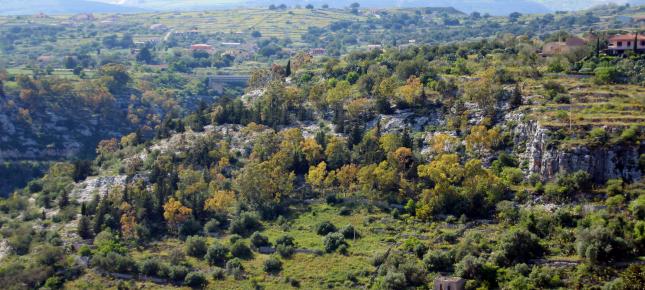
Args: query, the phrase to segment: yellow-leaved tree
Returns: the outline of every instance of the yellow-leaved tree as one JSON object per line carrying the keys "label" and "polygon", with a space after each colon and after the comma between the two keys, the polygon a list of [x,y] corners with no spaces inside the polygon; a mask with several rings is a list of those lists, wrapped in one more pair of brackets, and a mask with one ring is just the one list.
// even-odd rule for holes
{"label": "yellow-leaved tree", "polygon": [[189,219],[192,213],[192,209],[187,207],[183,206],[181,202],[177,200],[172,196],[163,206],[164,210],[163,216],[167,223],[169,229],[171,233],[178,233],[179,226],[184,222]]}
{"label": "yellow-leaved tree", "polygon": [[227,212],[234,205],[236,201],[236,197],[234,192],[229,190],[216,190],[212,196],[206,200],[204,206],[204,210],[215,212]]}

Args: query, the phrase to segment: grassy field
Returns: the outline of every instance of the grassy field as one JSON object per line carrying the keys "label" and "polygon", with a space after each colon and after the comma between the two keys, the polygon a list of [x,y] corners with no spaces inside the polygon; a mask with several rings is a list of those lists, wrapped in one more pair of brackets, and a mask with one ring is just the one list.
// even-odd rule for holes
{"label": "grassy field", "polygon": [[[411,221],[405,218],[395,219],[389,213],[373,206],[361,205],[357,206],[345,205],[314,204],[310,206],[294,206],[286,224],[278,224],[274,222],[265,222],[262,234],[268,236],[272,244],[280,235],[289,234],[295,238],[296,248],[316,251],[318,253],[296,253],[290,258],[279,258],[283,263],[283,270],[277,274],[268,274],[263,271],[263,262],[271,256],[254,252],[253,258],[242,261],[246,276],[251,279],[240,281],[230,276],[223,280],[214,280],[211,276],[212,268],[206,261],[192,257],[186,257],[187,261],[197,270],[206,274],[209,280],[208,289],[251,289],[256,285],[260,285],[267,289],[292,289],[291,280],[299,281],[300,289],[344,289],[356,287],[356,285],[368,285],[376,269],[371,263],[371,259],[378,253],[383,253],[390,248],[395,251],[408,251],[407,245],[419,243],[423,243],[432,248],[448,248],[452,245],[439,238],[445,235],[454,236],[458,239],[467,232],[479,232],[489,238],[494,237],[499,228],[497,224],[483,225],[469,230],[460,225],[451,225],[441,222],[426,224]],[[355,239],[347,239],[349,250],[346,255],[324,252],[323,237],[316,234],[316,226],[323,221],[330,221],[339,229],[349,224],[353,225],[361,235]],[[144,250],[132,250],[131,255],[137,260],[142,260],[148,257],[158,257],[166,261],[172,250],[183,250],[183,241],[172,238],[153,243]],[[92,270],[88,271],[78,279],[67,283],[66,287],[84,289],[98,289],[93,285],[103,285],[114,289],[120,280],[99,275]],[[159,285],[149,282],[136,282],[138,289],[172,289],[172,285]],[[221,236],[208,238],[209,245],[216,241],[228,245],[229,235],[225,234]],[[340,215],[341,207],[352,207],[352,213],[348,215]],[[245,238],[245,243],[250,244],[249,238]],[[349,276],[355,281],[350,283]]]}

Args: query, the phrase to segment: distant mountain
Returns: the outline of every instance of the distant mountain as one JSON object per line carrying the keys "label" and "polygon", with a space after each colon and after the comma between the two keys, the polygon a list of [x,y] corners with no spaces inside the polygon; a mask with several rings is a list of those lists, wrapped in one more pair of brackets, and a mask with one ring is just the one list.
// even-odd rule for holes
{"label": "distant mountain", "polygon": [[0,4],[0,15],[30,15],[42,12],[48,14],[71,14],[87,12],[100,13],[132,13],[145,11],[140,8],[84,0],[2,0]]}

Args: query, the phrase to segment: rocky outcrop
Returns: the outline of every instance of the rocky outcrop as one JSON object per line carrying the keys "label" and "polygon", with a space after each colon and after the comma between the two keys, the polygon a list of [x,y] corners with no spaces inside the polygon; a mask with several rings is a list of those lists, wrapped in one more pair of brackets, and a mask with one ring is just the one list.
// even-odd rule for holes
{"label": "rocky outcrop", "polygon": [[518,123],[513,130],[513,140],[520,159],[520,163],[528,165],[526,169],[528,174],[535,174],[544,180],[553,179],[559,172],[569,172],[584,171],[590,174],[593,180],[600,183],[613,178],[621,178],[628,181],[640,180],[642,173],[639,167],[640,147],[635,145],[593,146],[580,145],[563,149],[550,134],[550,129],[540,125],[536,120],[523,120],[521,115],[509,116]]}
{"label": "rocky outcrop", "polygon": [[70,195],[73,199],[80,203],[84,202],[88,202],[97,194],[103,196],[109,192],[109,190],[118,186],[125,186],[127,177],[124,175],[119,175],[117,176],[108,176],[90,177],[83,181],[77,184],[72,191]]}

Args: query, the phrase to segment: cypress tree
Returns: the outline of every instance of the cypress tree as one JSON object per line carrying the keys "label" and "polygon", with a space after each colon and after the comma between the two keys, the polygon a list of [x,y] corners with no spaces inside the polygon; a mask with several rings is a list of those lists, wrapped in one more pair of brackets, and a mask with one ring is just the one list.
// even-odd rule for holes
{"label": "cypress tree", "polygon": [[289,58],[286,68],[285,73],[285,74],[288,78],[291,74],[291,62]]}
{"label": "cypress tree", "polygon": [[402,134],[401,141],[402,147],[410,148],[411,149],[413,148],[413,144],[412,139],[409,134],[409,130],[408,127],[405,127],[403,132]]}
{"label": "cypress tree", "polygon": [[83,216],[79,219],[78,228],[78,235],[84,239],[88,239],[92,237],[92,234],[90,226],[89,218],[87,216]]}
{"label": "cypress tree", "polygon": [[69,205],[69,200],[68,193],[65,191],[63,191],[60,196],[58,202],[59,208],[61,209]]}

